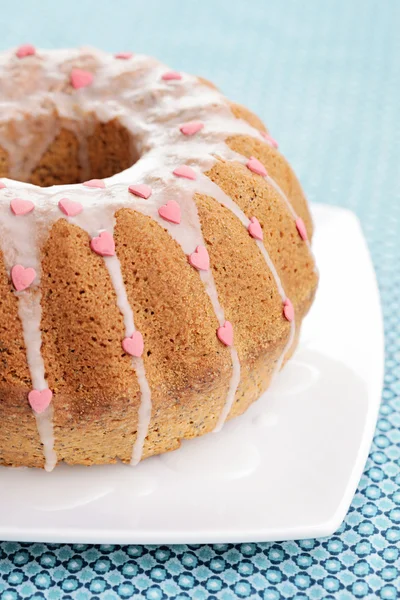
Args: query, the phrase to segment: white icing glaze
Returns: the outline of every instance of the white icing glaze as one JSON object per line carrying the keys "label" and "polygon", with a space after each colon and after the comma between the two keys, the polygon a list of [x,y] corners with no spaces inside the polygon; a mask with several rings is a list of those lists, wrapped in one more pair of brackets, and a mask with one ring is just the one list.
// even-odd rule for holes
{"label": "white icing glaze", "polygon": [[[192,198],[193,194],[197,187],[196,182],[183,182],[175,179],[166,189],[152,195],[150,199],[136,202],[134,207],[137,211],[149,216],[160,223],[180,246],[186,255],[192,254],[198,245],[206,246],[202,231],[196,204]],[[234,347],[229,347],[232,363],[232,373],[229,385],[227,397],[224,408],[218,420],[215,431],[219,431],[223,425],[233,404],[236,391],[240,382],[240,364],[237,352]],[[208,269],[207,271],[198,271],[204,286],[205,290],[210,299],[218,323],[221,327],[225,322],[224,310],[220,304],[212,270]],[[179,203],[181,210],[181,222],[179,226],[175,224],[167,222],[158,215],[158,208],[165,202],[167,198],[172,198]],[[188,190],[191,200],[186,202]],[[201,185],[199,189],[204,191]]]}
{"label": "white icing glaze", "polygon": [[[141,397],[140,405],[138,415],[138,422],[137,437],[133,449],[131,460],[131,464],[135,465],[139,463],[141,459],[145,440],[150,422],[152,408],[150,387],[146,377],[144,364],[142,358],[132,357],[132,365],[138,380]],[[112,282],[116,295],[118,307],[123,317],[125,326],[125,337],[131,337],[135,330],[133,312],[128,300],[121,270],[119,259],[115,255],[111,257],[105,257],[104,260]]]}
{"label": "white icing glaze", "polygon": [[53,423],[54,410],[51,403],[44,412],[40,414],[35,414],[36,422],[39,435],[43,446],[43,450],[45,461],[45,469],[47,472],[51,472],[57,464],[57,455],[54,449],[54,440],[55,442]]}
{"label": "white icing glaze", "polygon": [[[144,443],[150,422],[152,406],[151,399],[151,391],[146,376],[143,358],[132,357],[132,366],[137,376],[141,397],[138,415],[138,427],[136,440],[132,451],[131,464],[136,465],[141,459]],[[110,277],[116,297],[117,305],[123,317],[125,330],[125,337],[131,337],[135,330],[134,317],[127,295],[122,275],[120,262],[117,255],[104,257],[104,262]],[[96,236],[102,231],[107,231],[113,236],[115,221],[114,214],[103,207],[98,205],[94,211],[85,210],[77,216],[68,219],[83,229],[92,237]]]}
{"label": "white icing glaze", "polygon": [[[286,195],[282,189],[274,179],[267,173],[267,174],[264,178],[267,183],[276,191],[294,222],[296,222],[299,217],[293,206]],[[238,162],[244,165],[248,162],[248,159],[242,155],[228,148],[224,153],[224,159]],[[317,267],[310,243],[308,239],[304,241],[310,253],[313,262],[314,268],[314,272],[318,273]]]}
{"label": "white icing glaze", "polygon": [[[151,391],[146,377],[144,364],[142,358],[132,357],[132,364],[138,380],[141,397],[140,405],[138,415],[138,421],[137,438],[133,448],[131,460],[131,465],[136,465],[140,460],[142,455],[144,443],[148,430],[151,417]],[[108,270],[116,295],[118,307],[124,319],[125,329],[125,337],[131,337],[135,330],[133,312],[128,300],[121,270],[119,259],[115,255],[111,257],[105,257],[104,261]]]}
{"label": "white icing glaze", "polygon": [[[221,190],[222,189],[203,174],[201,177],[201,191],[217,200],[221,204],[227,208],[240,220],[244,227],[248,228],[250,221],[237,204],[226,194]],[[263,242],[259,240],[254,240],[258,247],[274,279],[278,291],[283,302],[286,300],[287,296],[281,282],[279,275],[271,258]],[[279,359],[275,367],[273,377],[274,378],[281,368],[285,357],[287,353],[290,349],[294,341],[296,328],[295,319],[290,322],[290,332],[287,342]],[[230,411],[232,405],[228,405],[228,399],[223,412],[225,416],[224,422],[219,424],[221,428]]]}
{"label": "white icing glaze", "polygon": [[[45,369],[41,351],[42,342],[40,329],[41,317],[41,294],[39,289],[41,268],[40,259],[40,243],[37,238],[40,234],[40,222],[36,221],[34,213],[17,217],[11,212],[10,201],[13,197],[9,190],[2,190],[2,194],[0,226],[0,244],[6,269],[10,273],[12,266],[18,264],[36,269],[36,276],[31,288],[16,293],[18,300],[18,312],[21,322],[28,366],[31,378],[33,389],[41,391],[48,388],[45,376]],[[54,451],[54,436],[52,420],[53,416],[53,409],[50,405],[42,414],[35,413],[37,426],[44,453],[46,470],[51,471],[57,462],[57,457]]]}
{"label": "white icing glaze", "polygon": [[[69,220],[81,227],[93,238],[102,230],[113,231],[115,211],[123,207],[130,207],[158,221],[178,243],[186,255],[192,253],[198,245],[204,245],[200,222],[193,196],[194,192],[210,195],[227,208],[247,227],[249,220],[234,201],[200,172],[210,169],[217,158],[245,162],[243,157],[231,151],[224,142],[228,136],[240,134],[252,136],[267,143],[257,130],[231,113],[228,101],[217,91],[199,82],[197,78],[184,73],[180,81],[162,81],[161,76],[169,68],[149,57],[137,55],[127,60],[119,60],[101,50],[69,50],[38,51],[35,57],[18,60],[12,51],[0,54],[0,98],[8,99],[0,102],[0,145],[9,153],[11,177],[16,174],[26,179],[43,150],[56,138],[61,126],[74,132],[79,142],[79,157],[85,178],[89,178],[89,164],[86,140],[97,121],[106,122],[116,117],[132,135],[136,150],[142,156],[132,167],[105,180],[107,189],[85,188],[79,185],[65,185],[42,188],[10,179],[4,179],[9,190],[0,190],[1,214],[8,212],[6,217],[1,219],[2,247],[8,271],[17,261],[26,266],[33,266],[40,276],[39,250],[46,234],[54,221],[61,217],[57,202],[64,197],[83,203],[84,211]],[[35,315],[29,325],[26,321],[26,309],[19,299],[21,318],[24,330],[31,332],[25,341],[33,386],[45,386],[43,360],[41,356],[40,311],[40,294],[29,291],[20,294],[35,298]],[[141,393],[138,433],[132,456],[132,464],[139,462],[151,417],[151,393],[146,377],[143,360],[134,358],[132,364],[137,376]],[[127,298],[118,257],[104,258],[116,295],[117,303],[124,320],[126,337],[135,331],[133,314]],[[231,347],[232,373],[226,402],[215,429],[220,430],[230,412],[240,380],[240,364],[236,349]],[[225,322],[224,311],[219,301],[211,269],[199,273],[219,324]],[[179,202],[182,212],[182,223],[177,226],[161,220],[157,208],[172,198]],[[94,73],[93,85],[74,91],[69,84],[69,75],[72,67],[87,69]],[[16,217],[9,212],[9,199],[18,195],[35,203],[35,211],[24,217]],[[52,407],[38,421],[48,467],[53,465],[50,453],[50,431]],[[282,300],[287,299],[277,272],[263,243],[255,240],[273,277]],[[193,165],[200,174],[195,182],[176,178],[171,171],[180,164]],[[143,200],[128,193],[130,183],[146,183],[154,190],[150,199]],[[178,125],[192,120],[204,121],[204,128],[194,136],[183,136]],[[278,372],[294,338],[296,324],[292,321],[287,343],[275,368]],[[296,215],[285,195],[271,178],[266,179],[278,191],[295,219]],[[29,98],[22,109],[11,102],[22,94]],[[40,229],[38,240],[33,238]]]}
{"label": "white icing glaze", "polygon": [[240,364],[239,357],[237,351],[235,347],[230,347],[233,368],[227,396],[225,402],[224,406],[220,414],[215,427],[214,430],[215,433],[219,432],[222,428],[230,412],[235,400],[236,392],[240,383]]}
{"label": "white icing glaze", "polygon": [[[267,175],[265,178],[268,183],[275,189],[285,204],[289,213],[290,213],[294,220],[296,222],[299,217],[293,206],[282,189],[271,176]],[[314,272],[318,274],[318,270],[316,264],[314,256],[309,239],[304,241],[304,242],[308,248],[313,261],[314,268]]]}

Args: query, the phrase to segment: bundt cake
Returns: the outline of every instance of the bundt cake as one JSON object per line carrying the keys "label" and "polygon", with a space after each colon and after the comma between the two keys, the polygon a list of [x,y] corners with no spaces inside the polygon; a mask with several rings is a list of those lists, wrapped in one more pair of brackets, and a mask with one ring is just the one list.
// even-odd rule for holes
{"label": "bundt cake", "polygon": [[135,464],[144,458],[178,448],[181,440],[219,430],[227,419],[241,414],[260,396],[295,349],[302,320],[313,300],[318,279],[310,245],[312,224],[306,201],[295,175],[260,120],[248,110],[229,101],[207,80],[171,70],[153,58],[127,53],[112,55],[92,49],[42,51],[28,45],[1,54],[0,167],[0,292],[0,465],[53,468],[59,462],[86,465],[120,462]]}

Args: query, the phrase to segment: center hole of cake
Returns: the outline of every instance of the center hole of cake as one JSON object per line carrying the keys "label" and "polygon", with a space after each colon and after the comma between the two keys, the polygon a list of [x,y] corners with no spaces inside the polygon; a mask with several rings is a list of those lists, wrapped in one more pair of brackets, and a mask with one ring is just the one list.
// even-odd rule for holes
{"label": "center hole of cake", "polygon": [[97,122],[89,124],[86,132],[81,126],[78,134],[74,127],[60,127],[55,138],[48,134],[41,136],[39,130],[29,141],[33,146],[28,148],[24,144],[24,156],[19,157],[17,152],[16,160],[11,157],[7,157],[5,162],[0,159],[1,176],[32,183],[44,187],[55,185],[78,184],[90,179],[103,179],[116,174],[132,166],[140,158],[132,134],[115,119],[106,123]]}

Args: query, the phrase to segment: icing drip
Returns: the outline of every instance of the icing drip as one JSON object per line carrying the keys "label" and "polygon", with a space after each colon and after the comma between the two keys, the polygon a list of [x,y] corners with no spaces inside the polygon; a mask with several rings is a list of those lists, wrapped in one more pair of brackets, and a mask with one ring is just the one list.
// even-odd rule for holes
{"label": "icing drip", "polygon": [[[179,245],[184,253],[189,256],[198,246],[206,247],[196,204],[193,198],[193,188],[178,185],[173,182],[163,190],[151,196],[151,202],[147,201],[136,202],[133,208],[137,211],[151,217],[167,230],[170,235]],[[237,388],[240,382],[240,362],[235,347],[229,347],[232,363],[232,370],[226,402],[214,431],[220,431],[233,404]],[[219,325],[223,326],[226,321],[223,308],[220,303],[216,286],[211,269],[199,271],[199,275],[209,298]],[[158,210],[163,204],[166,197],[174,197],[181,209],[181,220],[179,225],[167,221],[160,216]]]}
{"label": "icing drip", "polygon": [[147,436],[151,418],[151,411],[152,407],[151,402],[151,391],[147,381],[144,366],[143,359],[139,358],[132,358],[132,360],[139,384],[142,395],[138,413],[138,424],[137,438],[133,448],[131,460],[131,465],[134,466],[138,464],[141,460],[144,446],[144,443]]}
{"label": "icing drip", "polygon": [[55,442],[53,424],[54,410],[51,403],[44,412],[40,414],[35,414],[37,427],[41,441],[43,445],[43,449],[45,461],[45,470],[50,473],[55,467],[57,463],[57,456],[54,450],[54,440]]}
{"label": "icing drip", "polygon": [[[37,233],[36,223],[33,212],[17,218],[11,211],[10,207],[11,191],[4,189],[2,195],[6,200],[2,207],[0,223],[1,232],[0,243],[6,268],[9,272],[16,263],[33,268],[37,272],[34,284],[38,285],[41,270],[38,243],[36,239]],[[31,289],[16,293],[18,300],[18,313],[21,321],[27,360],[33,388],[39,391],[49,389],[45,377],[45,369],[41,349],[42,341],[40,328],[41,316],[41,295],[39,289],[35,287]],[[50,404],[42,414],[34,413],[45,459],[45,469],[50,472],[57,463],[57,457],[54,451],[53,408]]]}
{"label": "icing drip", "polygon": [[[226,160],[235,161],[247,166],[252,171],[263,177],[268,184],[275,190],[281,199],[287,210],[297,225],[298,221],[301,221],[305,231],[304,223],[295,210],[293,206],[282,189],[272,177],[267,172],[262,163],[253,157],[249,160],[242,155],[227,147],[223,149],[220,155],[222,157]],[[302,238],[310,253],[314,267],[314,272],[318,274],[315,260],[309,240]]]}
{"label": "icing drip", "polygon": [[23,327],[23,332],[26,349],[27,359],[30,372],[33,389],[42,390],[48,388],[44,375],[44,366],[43,359],[41,355],[41,338],[39,325],[41,319],[40,296],[39,292],[23,292],[18,297],[18,311]]}
{"label": "icing drip", "polygon": [[240,362],[237,351],[234,347],[230,348],[233,368],[232,375],[230,380],[228,392],[223,409],[219,416],[217,423],[214,429],[215,433],[219,432],[222,428],[229,414],[234,403],[236,392],[240,383]]}
{"label": "icing drip", "polygon": [[[199,180],[200,185],[197,191],[213,198],[230,211],[243,225],[247,230],[251,222],[250,220],[240,208],[220,187],[205,176],[203,174]],[[283,301],[286,299],[286,295],[281,283],[281,281],[274,264],[267,251],[262,241],[255,239],[255,242],[259,248],[262,255],[268,267],[272,274],[281,297]]]}
{"label": "icing drip", "polygon": [[[152,405],[151,398],[151,391],[146,376],[143,359],[139,357],[132,357],[132,365],[137,377],[141,396],[138,414],[138,424],[136,440],[132,452],[131,465],[135,465],[140,462],[151,418]],[[124,321],[125,337],[131,337],[135,330],[133,311],[129,303],[118,257],[114,254],[113,256],[104,256],[103,260],[110,277],[116,297],[116,302]],[[84,210],[71,221],[86,231],[92,238],[101,231],[107,231],[112,237],[114,229],[115,221],[113,211],[106,211],[100,206],[95,210]]]}
{"label": "icing drip", "polygon": [[[35,55],[23,60],[17,59],[14,51],[0,54],[0,94],[3,99],[0,117],[0,145],[9,155],[11,176],[28,178],[38,159],[56,137],[61,126],[71,130],[77,137],[79,144],[79,158],[83,180],[90,177],[87,137],[93,133],[96,122],[107,122],[115,118],[131,133],[136,151],[141,157],[132,167],[105,180],[107,188],[70,185],[42,188],[10,180],[6,181],[7,189],[0,191],[1,229],[1,244],[8,272],[16,264],[34,268],[40,275],[39,240],[35,239],[39,232],[42,240],[63,210],[69,221],[84,229],[92,239],[104,231],[113,234],[116,210],[126,206],[153,218],[166,230],[188,256],[205,244],[196,204],[192,196],[196,192],[210,196],[230,210],[247,229],[251,222],[235,202],[203,174],[215,164],[216,157],[245,164],[249,160],[227,148],[224,140],[231,135],[247,135],[273,145],[263,134],[232,114],[228,101],[217,91],[201,83],[195,77],[170,71],[168,67],[150,58],[138,55],[117,58],[100,51],[83,49],[77,50],[36,51]],[[39,390],[47,388],[41,348],[40,317],[40,294],[36,287],[37,278],[30,289],[17,294],[33,387]],[[138,417],[138,430],[131,461],[134,465],[140,461],[151,418],[151,395],[142,358],[132,356],[132,366],[137,376],[141,395]],[[133,313],[128,300],[118,258],[114,253],[103,258],[115,292],[118,307],[123,317],[126,337],[130,338],[135,331]],[[235,347],[230,345],[232,372],[226,399],[215,429],[220,430],[230,413],[240,381],[240,361]],[[36,418],[46,457],[46,468],[52,468],[57,460],[53,450],[52,404]],[[212,270],[208,269],[198,271],[220,327],[225,323],[224,309],[220,304]],[[253,224],[254,239],[274,279],[284,307],[288,300],[275,267]],[[10,200],[19,196],[34,203],[34,212],[17,217],[10,212]],[[89,84],[77,90],[70,88],[71,69],[80,69],[93,75]],[[277,373],[295,338],[295,321],[293,317],[287,342],[274,369]],[[298,218],[291,204],[275,181],[267,175],[265,179],[279,194],[294,220]],[[16,90],[28,100],[23,110],[15,106]],[[173,200],[180,208],[171,214],[163,208]]]}
{"label": "icing drip", "polygon": [[[202,194],[205,194],[215,199],[222,205],[231,211],[241,222],[247,230],[251,223],[250,219],[246,216],[237,204],[217,185],[205,176],[203,174],[199,180],[201,183],[200,189]],[[281,282],[279,275],[271,258],[262,241],[258,239],[254,239],[264,259],[266,264],[274,279],[276,286],[284,304],[287,298],[286,294]],[[290,330],[288,340],[278,361],[274,369],[273,378],[280,370],[284,360],[294,341],[296,328],[294,316],[290,324]],[[232,405],[229,406],[228,399],[226,405],[220,419],[225,415],[224,421],[229,414]]]}
{"label": "icing drip", "polygon": [[[285,204],[289,213],[290,213],[294,220],[296,224],[299,220],[299,216],[295,211],[293,206],[282,189],[271,176],[267,175],[265,179],[277,192]],[[318,272],[313,252],[311,246],[309,239],[305,239],[304,242],[307,246],[309,250],[311,256],[313,260],[314,270],[315,273],[319,273]]]}
{"label": "icing drip", "polygon": [[[152,404],[151,401],[151,391],[146,376],[143,359],[139,357],[132,357],[132,365],[138,380],[141,396],[138,414],[138,422],[137,437],[133,449],[131,460],[132,465],[138,464],[141,460],[145,439],[147,435],[151,417]],[[104,261],[110,276],[116,295],[118,307],[124,319],[125,331],[125,337],[131,337],[135,330],[133,312],[128,300],[122,274],[119,260],[116,255],[111,257],[105,257]]]}
{"label": "icing drip", "polygon": [[[43,359],[41,353],[41,348],[42,342],[40,328],[41,315],[40,292],[33,292],[31,293],[23,292],[18,297],[18,313],[21,321],[28,365],[31,377],[33,388],[40,391],[48,388],[46,380],[44,376],[45,371]],[[57,462],[57,458],[54,448],[53,413],[53,408],[50,404],[42,414],[34,413],[45,459],[45,467],[46,471],[52,471]]]}

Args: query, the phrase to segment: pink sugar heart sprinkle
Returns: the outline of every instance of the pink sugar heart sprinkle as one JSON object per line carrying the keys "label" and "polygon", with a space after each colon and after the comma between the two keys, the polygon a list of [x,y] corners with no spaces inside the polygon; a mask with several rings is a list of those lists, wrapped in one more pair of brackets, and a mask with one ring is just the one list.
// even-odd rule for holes
{"label": "pink sugar heart sprinkle", "polygon": [[0,182],[0,189],[5,189],[6,187],[6,186],[1,180]]}
{"label": "pink sugar heart sprinkle", "polygon": [[99,179],[90,179],[92,180],[84,181],[82,185],[93,188],[99,188],[103,189],[105,188],[105,184],[103,180]]}
{"label": "pink sugar heart sprinkle", "polygon": [[307,231],[303,220],[301,217],[298,217],[295,222],[296,226],[297,229],[300,236],[303,241],[307,241],[308,239]]}
{"label": "pink sugar heart sprinkle", "polygon": [[286,299],[283,304],[283,311],[284,315],[287,320],[287,321],[292,322],[295,316],[294,309],[293,305],[289,298],[286,298]]}
{"label": "pink sugar heart sprinkle", "polygon": [[142,356],[144,348],[144,343],[142,334],[138,331],[135,331],[131,337],[126,337],[122,342],[122,346],[125,352],[130,355],[138,358]]}
{"label": "pink sugar heart sprinkle", "polygon": [[29,44],[26,44],[22,45],[17,49],[15,53],[18,58],[26,58],[24,57],[35,55],[36,51],[36,49],[33,45]]}
{"label": "pink sugar heart sprinkle", "polygon": [[32,201],[15,198],[10,202],[10,207],[12,212],[17,216],[21,216],[29,213],[34,210],[35,207]]}
{"label": "pink sugar heart sprinkle", "polygon": [[247,161],[246,165],[249,170],[257,174],[265,177],[267,174],[267,172],[264,166],[259,160],[254,157],[252,157]]}
{"label": "pink sugar heart sprinkle", "polygon": [[93,75],[91,72],[80,69],[72,69],[70,76],[71,85],[76,89],[79,89],[91,85],[93,81]]}
{"label": "pink sugar heart sprinkle", "polygon": [[28,395],[28,399],[32,409],[38,414],[40,414],[44,412],[50,404],[52,399],[53,394],[50,389],[45,389],[41,391],[37,390],[32,390]]}
{"label": "pink sugar heart sprinkle", "polygon": [[158,212],[161,217],[165,220],[178,225],[181,221],[181,210],[179,205],[176,201],[172,200],[167,203],[159,207]]}
{"label": "pink sugar heart sprinkle", "polygon": [[102,231],[97,237],[93,237],[90,242],[90,246],[93,251],[97,254],[104,257],[111,256],[115,255],[115,243],[113,237],[110,233],[106,231]]}
{"label": "pink sugar heart sprinkle", "polygon": [[271,145],[273,147],[277,149],[279,146],[277,141],[269,134],[266,132],[262,131],[260,132],[262,136],[262,137],[268,141]]}
{"label": "pink sugar heart sprinkle", "polygon": [[259,222],[257,218],[255,217],[251,217],[250,222],[248,226],[248,231],[251,237],[252,237],[258,240],[263,240],[263,231]]}
{"label": "pink sugar heart sprinkle", "polygon": [[121,52],[117,53],[113,56],[117,59],[121,59],[125,60],[129,59],[133,57],[133,53],[131,52]]}
{"label": "pink sugar heart sprinkle", "polygon": [[199,245],[193,253],[189,255],[189,262],[195,269],[207,271],[210,266],[210,260],[209,255],[207,250],[203,245]]}
{"label": "pink sugar heart sprinkle", "polygon": [[11,278],[14,286],[17,291],[22,291],[30,287],[36,276],[36,270],[30,267],[26,268],[21,265],[14,265],[11,270]]}
{"label": "pink sugar heart sprinkle", "polygon": [[67,199],[68,198],[63,198],[57,203],[60,209],[66,216],[73,217],[81,213],[83,209],[83,207],[81,203]]}
{"label": "pink sugar heart sprinkle", "polygon": [[170,71],[165,73],[164,73],[161,78],[162,80],[167,81],[176,80],[180,80],[182,79],[182,75],[178,72],[174,71]]}
{"label": "pink sugar heart sprinkle", "polygon": [[178,177],[185,178],[191,180],[196,180],[197,176],[195,171],[190,167],[187,165],[182,165],[178,167],[173,171],[174,175]]}
{"label": "pink sugar heart sprinkle", "polygon": [[225,345],[228,346],[232,346],[233,344],[233,329],[232,325],[229,321],[225,321],[224,325],[219,327],[217,330],[217,336],[220,341]]}
{"label": "pink sugar heart sprinkle", "polygon": [[191,136],[195,134],[204,128],[204,123],[203,123],[199,121],[192,121],[184,124],[180,126],[180,130],[184,135]]}
{"label": "pink sugar heart sprinkle", "polygon": [[144,184],[138,184],[136,185],[130,185],[128,189],[130,193],[134,195],[144,199],[148,199],[152,194],[152,190],[148,185]]}

